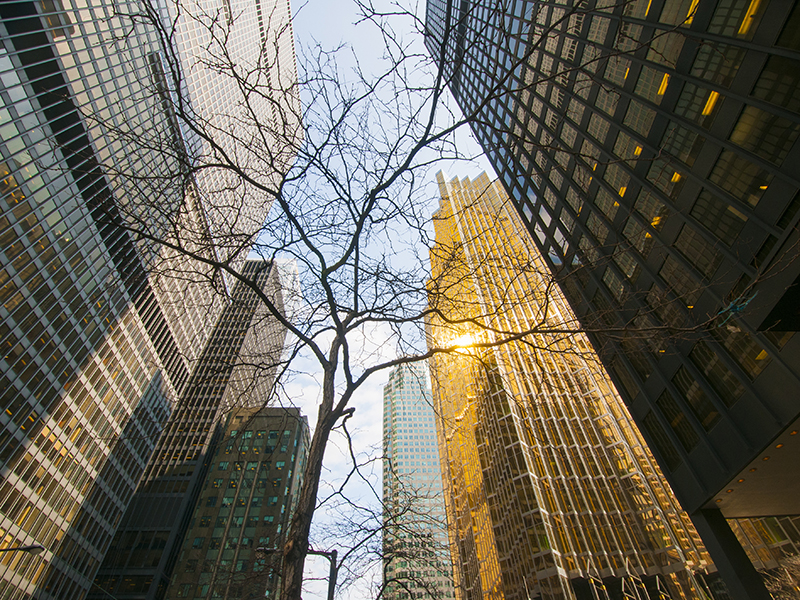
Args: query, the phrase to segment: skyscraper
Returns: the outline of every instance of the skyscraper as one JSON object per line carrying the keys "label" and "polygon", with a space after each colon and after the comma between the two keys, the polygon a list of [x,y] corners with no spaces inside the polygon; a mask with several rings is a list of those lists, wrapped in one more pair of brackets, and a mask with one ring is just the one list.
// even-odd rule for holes
{"label": "skyscraper", "polygon": [[800,418],[800,341],[796,338],[800,261],[796,260],[800,201],[798,89],[800,68],[800,6],[773,0],[637,0],[629,2],[470,2],[428,1],[426,45],[446,71],[451,90],[466,114],[477,114],[473,128],[530,233],[590,335],[683,506],[691,515],[733,593],[760,598],[755,573],[731,534],[724,518],[799,514]]}
{"label": "skyscraper", "polygon": [[384,389],[383,420],[384,463],[383,470],[384,530],[383,534],[385,593],[386,600],[401,600],[407,598],[453,598],[452,569],[449,552],[435,420],[426,371],[427,367],[422,363],[398,365],[391,373]]}
{"label": "skyscraper", "polygon": [[[297,408],[275,408],[235,409],[229,412],[195,506],[190,526],[186,533],[166,598],[211,598],[231,599],[275,597],[279,592],[281,554],[277,552],[260,554],[257,549],[281,549],[293,513],[302,479],[309,441],[308,421]],[[133,538],[119,543],[131,548],[140,546]]]}
{"label": "skyscraper", "polygon": [[[264,407],[270,399],[287,331],[268,311],[252,288],[241,282],[235,288],[230,304],[224,310],[177,406],[165,427],[138,487],[123,517],[98,576],[97,587],[91,597],[103,598],[108,592],[119,598],[163,598],[175,565],[198,498],[203,489],[213,450],[219,435],[220,419],[234,407]],[[272,298],[275,307],[282,308],[280,280],[277,267],[270,262],[252,260],[245,262],[244,275]]]}
{"label": "skyscraper", "polygon": [[[186,242],[198,241],[210,218],[226,219],[221,207],[232,206],[217,194],[214,216],[207,211],[209,189],[184,177],[189,145],[168,102],[161,57],[167,56],[158,30],[143,21],[125,19],[126,8],[104,2],[65,3],[10,1],[0,3],[0,148],[2,265],[0,271],[0,341],[4,349],[0,384],[4,410],[0,435],[0,523],[2,548],[38,542],[47,549],[39,556],[9,552],[0,555],[0,593],[6,597],[72,598],[86,593],[174,404],[183,391],[226,302],[208,283],[213,274],[193,261],[167,253],[156,244],[140,243],[121,226],[127,218],[134,228],[145,222],[160,227],[171,209],[182,216]],[[217,111],[210,96],[185,98],[200,116]],[[290,29],[284,28],[280,48],[294,48]],[[148,143],[172,139],[176,145]],[[142,136],[123,136],[125,128]],[[293,63],[280,63],[294,73]],[[265,215],[270,202],[261,203]]]}
{"label": "skyscraper", "polygon": [[[432,347],[461,346],[454,353],[434,355],[431,370],[452,553],[456,563],[456,586],[458,598],[591,598],[590,586],[602,596],[602,585],[638,594],[646,587],[653,595],[660,589],[675,598],[703,598],[707,576],[712,580],[714,569],[689,519],[678,504],[609,379],[552,280],[500,184],[483,174],[474,181],[457,179],[447,182],[438,174],[442,202],[434,217],[436,244],[432,251],[431,307],[442,315],[430,319],[429,332]],[[507,332],[541,332],[491,348]]]}

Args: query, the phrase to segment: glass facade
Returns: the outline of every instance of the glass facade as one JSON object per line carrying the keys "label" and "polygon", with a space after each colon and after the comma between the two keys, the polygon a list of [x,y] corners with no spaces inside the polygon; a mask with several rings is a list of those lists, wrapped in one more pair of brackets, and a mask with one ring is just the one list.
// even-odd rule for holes
{"label": "glass facade", "polygon": [[[233,407],[263,407],[270,401],[286,332],[279,322],[268,314],[260,299],[250,287],[240,282],[234,290],[230,303],[223,312],[176,408],[166,425],[114,537],[89,597],[104,598],[109,592],[118,598],[164,598],[195,503],[202,492],[216,439],[219,420]],[[258,260],[248,260],[244,266],[244,274],[274,299],[277,307],[282,308],[279,269],[271,263]],[[136,550],[149,550],[146,558]],[[146,541],[150,546],[140,547]]]}
{"label": "glass facade", "polygon": [[800,160],[798,97],[800,7],[773,0],[637,0],[625,3],[521,0],[455,3],[428,0],[426,46],[444,70],[448,84],[481,143],[551,272],[555,274],[682,503],[694,519],[704,519],[702,511],[719,511],[728,518],[800,514],[798,487],[800,346],[794,333],[798,328],[800,265],[797,256],[800,183],[796,166]]}
{"label": "glass facade", "polygon": [[[283,541],[290,524],[302,480],[309,442],[308,420],[296,409],[268,408],[264,409],[235,409],[228,414],[224,430],[218,440],[190,521],[166,596],[170,600],[184,598],[214,598],[231,599],[275,597],[279,594],[280,563]],[[146,532],[141,533],[138,543],[129,532],[129,539],[119,538],[120,547],[135,548],[145,543]],[[131,554],[128,569],[135,567],[136,556]],[[261,547],[272,552],[258,552]]]}
{"label": "glass facade", "polygon": [[[638,594],[659,589],[673,598],[705,598],[705,578],[715,570],[686,513],[682,511],[618,394],[550,275],[501,185],[483,174],[475,180],[445,180],[440,172],[441,205],[434,217],[437,243],[431,253],[435,306],[442,314],[429,322],[431,347],[454,347],[453,352],[435,355],[431,362],[434,404],[437,414],[452,555],[456,563],[457,598],[556,598],[603,597],[602,586]],[[547,331],[494,347],[503,332]],[[483,327],[469,325],[476,319]]]}
{"label": "glass facade", "polygon": [[383,420],[384,463],[383,468],[384,525],[384,596],[388,600],[453,598],[454,594],[448,542],[436,430],[436,423],[426,371],[425,363],[400,365],[393,370],[384,389]]}
{"label": "glass facade", "polygon": [[[179,56],[186,70],[196,72],[199,53],[208,49],[183,39],[170,53],[153,23],[124,17],[140,10],[138,3],[49,0],[0,2],[0,343],[4,347],[0,378],[3,411],[0,420],[0,548],[38,543],[47,549],[39,556],[8,551],[0,561],[0,598],[80,598],[86,594],[166,423],[185,388],[227,301],[208,284],[213,274],[199,263],[136,239],[119,225],[126,222],[167,238],[167,223],[184,244],[206,243],[208,227],[247,238],[262,224],[270,203],[260,196],[245,220],[212,179],[184,177],[187,158],[202,159],[202,148],[177,121],[165,65],[169,56]],[[241,49],[265,47],[276,83],[288,89],[296,78],[288,1],[271,8],[249,39],[243,27],[236,30]],[[213,91],[215,78],[204,73],[204,86],[189,85],[183,98],[202,119],[230,109],[230,96]],[[285,114],[296,116],[299,100],[288,94]],[[274,165],[290,160],[291,148]],[[235,141],[228,138],[224,147],[233,150]],[[277,109],[269,102],[270,119]]]}

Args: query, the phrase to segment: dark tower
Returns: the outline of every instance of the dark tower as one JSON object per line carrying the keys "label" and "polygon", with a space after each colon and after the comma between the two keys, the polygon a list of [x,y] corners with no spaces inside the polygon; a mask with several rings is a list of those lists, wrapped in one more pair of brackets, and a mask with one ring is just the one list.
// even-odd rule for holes
{"label": "dark tower", "polygon": [[760,597],[747,580],[756,574],[728,527],[725,518],[800,514],[800,339],[792,337],[800,322],[798,231],[800,135],[800,7],[793,3],[770,0],[493,1],[484,2],[428,0],[426,45],[447,74],[449,85],[535,241],[581,319],[594,332],[590,335],[685,509],[689,512],[734,595]]}

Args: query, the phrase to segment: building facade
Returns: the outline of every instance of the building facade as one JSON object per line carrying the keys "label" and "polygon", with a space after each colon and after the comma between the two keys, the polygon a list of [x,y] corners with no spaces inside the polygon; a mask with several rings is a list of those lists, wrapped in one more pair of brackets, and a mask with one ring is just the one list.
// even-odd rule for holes
{"label": "building facade", "polygon": [[394,368],[383,391],[383,442],[384,446],[383,487],[384,517],[383,550],[384,597],[388,600],[399,600],[417,598],[433,599],[454,597],[451,561],[450,557],[435,419],[425,363],[410,363]]}
{"label": "building facade", "polygon": [[[280,589],[280,554],[302,480],[309,442],[308,420],[295,408],[277,408],[235,409],[229,412],[223,431],[215,450],[190,522],[166,596],[168,600],[183,598],[214,598],[231,599],[275,597]],[[135,548],[135,540],[129,540],[126,545]],[[258,552],[259,548],[278,552]]]}
{"label": "building facade", "polygon": [[[456,348],[431,359],[431,372],[452,553],[455,564],[457,598],[604,598],[605,589],[647,597],[702,598],[715,579],[714,568],[686,513],[682,511],[623,403],[536,250],[501,185],[483,174],[475,180],[446,180],[438,174],[442,202],[434,217],[436,244],[431,253],[432,277],[428,287],[430,307],[442,315],[429,321],[430,348]],[[495,346],[501,339],[527,332],[534,333]]]}
{"label": "building facade", "polygon": [[[0,547],[39,543],[47,549],[39,556],[6,551],[0,559],[0,594],[4,597],[71,598],[85,596],[176,400],[180,397],[226,303],[208,282],[212,275],[205,267],[125,231],[120,224],[164,236],[175,230],[190,251],[216,252],[205,233],[213,219],[244,236],[252,235],[256,215],[246,225],[221,209],[232,205],[216,195],[216,213],[208,212],[209,194],[215,187],[186,177],[187,160],[202,158],[176,118],[164,76],[165,39],[153,23],[127,20],[123,15],[139,8],[92,1],[55,2],[0,2],[0,172],[2,257],[0,263],[0,342],[4,347],[0,378],[3,408],[0,424]],[[286,39],[265,45],[277,50],[290,79],[295,74],[291,28],[286,29],[287,1],[269,10]],[[231,101],[187,91],[183,98],[200,116],[213,114]],[[185,44],[174,50],[189,64],[189,47]],[[264,33],[254,26],[250,40],[263,40]],[[262,223],[270,202],[261,202]]]}
{"label": "building facade", "polygon": [[[170,581],[195,506],[211,464],[211,454],[220,434],[219,423],[233,407],[264,407],[270,401],[287,331],[267,311],[261,300],[250,287],[240,281],[213,334],[158,442],[136,491],[124,515],[97,577],[96,586],[89,597],[101,598],[109,592],[118,598],[163,598]],[[270,262],[252,260],[245,263],[244,274],[272,298],[274,304],[281,309],[281,286],[277,268]]]}
{"label": "building facade", "polygon": [[445,69],[449,86],[466,115],[475,115],[473,128],[531,235],[576,310],[683,506],[687,509],[734,593],[764,598],[763,593],[747,586],[757,578],[726,524],[726,518],[798,514],[800,383],[800,340],[796,339],[800,261],[796,261],[800,202],[798,89],[800,8],[794,3],[763,0],[646,0],[620,3],[470,2],[428,1],[426,46]]}

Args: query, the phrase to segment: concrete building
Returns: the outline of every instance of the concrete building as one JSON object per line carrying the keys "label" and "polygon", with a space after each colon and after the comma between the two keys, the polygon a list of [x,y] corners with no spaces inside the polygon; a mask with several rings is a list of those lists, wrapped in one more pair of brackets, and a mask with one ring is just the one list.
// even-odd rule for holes
{"label": "concrete building", "polygon": [[428,1],[426,45],[445,70],[449,85],[465,114],[477,116],[472,126],[537,247],[569,298],[680,501],[696,525],[733,594],[742,597],[767,597],[725,519],[800,514],[800,440],[800,340],[796,339],[800,261],[796,260],[800,212],[798,84],[800,8],[794,3],[765,0],[645,0],[619,3],[526,1],[453,3],[445,0]]}
{"label": "concrete building", "polygon": [[[2,259],[0,267],[0,342],[4,348],[0,383],[3,410],[0,427],[0,548],[39,543],[47,549],[40,556],[11,552],[0,555],[0,594],[5,598],[79,598],[85,596],[176,401],[184,392],[198,358],[202,355],[227,300],[208,285],[212,274],[203,266],[123,230],[123,222],[159,237],[172,230],[189,249],[223,257],[246,248],[241,242],[260,228],[270,204],[262,198],[247,220],[236,219],[239,207],[227,201],[242,189],[223,195],[210,179],[188,180],[186,167],[208,154],[177,117],[167,58],[178,56],[187,70],[195,69],[205,48],[184,41],[168,50],[155,23],[123,17],[141,6],[56,0],[43,2],[13,1],[0,3],[0,171]],[[290,89],[296,78],[288,2],[258,4],[270,21],[257,20],[255,5],[233,2],[225,5],[256,21],[248,38],[242,25],[236,31],[240,50],[281,57],[266,61],[277,85]],[[233,103],[212,87],[220,80],[204,74],[204,87],[188,76],[182,101],[191,113],[210,121]],[[300,100],[288,93],[284,116],[272,101],[259,109],[273,125],[283,115],[291,132]],[[214,231],[237,236],[235,245],[221,246],[222,233],[209,242],[210,223]],[[273,164],[278,171],[292,159],[292,145]]]}
{"label": "concrete building", "polygon": [[435,420],[427,374],[427,365],[422,362],[398,366],[393,370],[384,389],[383,422],[384,463],[383,468],[384,532],[383,538],[385,599],[389,600],[450,598],[454,597],[451,562],[448,541]]}
{"label": "concrete building", "polygon": [[[432,277],[428,287],[431,308],[441,312],[429,322],[430,347],[457,349],[434,357],[431,362],[433,396],[437,422],[457,599],[602,598],[627,593],[641,597],[703,598],[716,579],[715,569],[686,513],[682,511],[617,392],[549,273],[501,185],[483,174],[475,180],[446,180],[438,174],[442,203],[433,217],[437,243],[431,253]],[[523,339],[492,347],[506,336],[535,331]]]}

